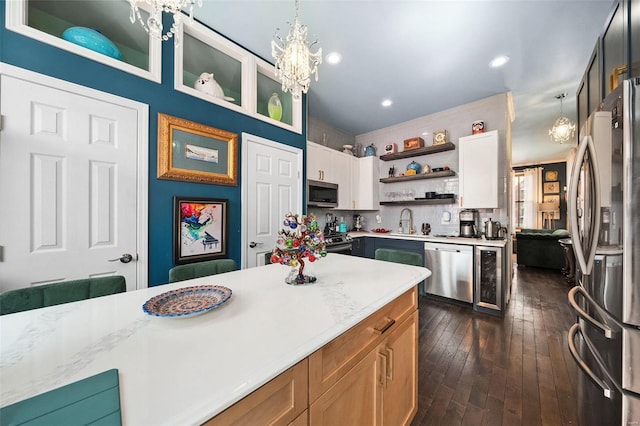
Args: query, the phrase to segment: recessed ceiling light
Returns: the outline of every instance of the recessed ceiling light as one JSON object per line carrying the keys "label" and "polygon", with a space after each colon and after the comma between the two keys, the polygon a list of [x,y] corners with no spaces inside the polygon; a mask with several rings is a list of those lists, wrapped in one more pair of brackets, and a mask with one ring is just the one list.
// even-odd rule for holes
{"label": "recessed ceiling light", "polygon": [[391,106],[393,102],[389,99],[386,99],[382,101],[381,104],[383,107],[387,107]]}
{"label": "recessed ceiling light", "polygon": [[342,58],[340,54],[336,52],[330,52],[330,53],[326,55],[325,60],[326,58],[327,63],[332,64],[337,64],[342,61],[341,60]]}
{"label": "recessed ceiling light", "polygon": [[504,65],[508,62],[509,62],[510,58],[507,56],[499,56],[495,58],[490,62],[490,66],[494,68],[503,66]]}

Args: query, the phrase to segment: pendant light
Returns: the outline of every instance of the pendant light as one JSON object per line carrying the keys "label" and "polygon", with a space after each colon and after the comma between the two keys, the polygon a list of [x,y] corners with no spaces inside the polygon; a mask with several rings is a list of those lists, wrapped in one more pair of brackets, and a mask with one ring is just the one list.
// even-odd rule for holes
{"label": "pendant light", "polygon": [[549,135],[552,141],[562,144],[571,141],[575,136],[576,125],[563,115],[563,100],[567,95],[565,92],[554,97],[560,100],[561,109],[560,113],[560,117],[556,120],[553,126],[549,131]]}
{"label": "pendant light", "polygon": [[[129,0],[131,7],[130,21],[134,24],[137,19],[146,32],[150,34],[154,38],[166,41],[170,38],[174,36],[174,45],[179,45],[180,41],[178,38],[177,32],[181,24],[182,16],[182,9],[188,9],[189,13],[189,19],[193,22],[193,7],[195,3],[202,8],[202,0]],[[163,35],[162,12],[173,14],[173,23],[169,30]],[[152,8],[148,19],[143,20],[137,3],[146,3]]]}
{"label": "pendant light", "polygon": [[307,40],[307,26],[300,23],[298,15],[298,0],[295,0],[295,19],[285,40],[276,33],[280,29],[276,29],[275,40],[271,40],[272,54],[275,60],[275,76],[281,81],[283,93],[289,91],[295,100],[300,99],[302,93],[307,93],[310,83],[312,74],[315,74],[315,80],[318,80],[317,66],[322,62],[322,50],[320,47],[315,53],[311,52],[311,48],[314,44],[318,43],[317,40],[310,44]]}

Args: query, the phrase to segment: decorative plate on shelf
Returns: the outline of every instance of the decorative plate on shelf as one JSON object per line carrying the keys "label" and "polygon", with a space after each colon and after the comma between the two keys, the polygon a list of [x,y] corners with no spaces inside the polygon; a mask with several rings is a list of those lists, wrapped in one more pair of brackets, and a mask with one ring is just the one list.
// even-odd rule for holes
{"label": "decorative plate on shelf", "polygon": [[142,307],[144,312],[150,315],[162,317],[183,317],[199,315],[218,307],[228,301],[231,297],[232,293],[231,289],[223,286],[213,285],[204,285],[202,286],[192,286],[166,292],[149,299]]}

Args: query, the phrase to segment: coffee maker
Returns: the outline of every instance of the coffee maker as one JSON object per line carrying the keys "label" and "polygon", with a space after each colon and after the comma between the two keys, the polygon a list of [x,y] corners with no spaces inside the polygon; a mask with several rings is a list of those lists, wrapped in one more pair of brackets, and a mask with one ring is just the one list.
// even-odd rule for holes
{"label": "coffee maker", "polygon": [[462,209],[459,214],[460,230],[459,235],[460,237],[475,238],[479,236],[478,230],[479,226],[479,214],[478,210],[472,209]]}

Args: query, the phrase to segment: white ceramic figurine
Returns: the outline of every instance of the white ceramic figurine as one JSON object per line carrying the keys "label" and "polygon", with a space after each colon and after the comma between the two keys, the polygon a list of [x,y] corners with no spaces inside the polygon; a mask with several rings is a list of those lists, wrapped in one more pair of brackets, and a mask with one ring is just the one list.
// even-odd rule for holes
{"label": "white ceramic figurine", "polygon": [[232,97],[226,96],[225,97],[223,89],[220,85],[214,78],[214,73],[202,73],[196,80],[194,87],[197,90],[213,96],[217,98],[222,99],[229,101],[233,101],[236,100]]}

